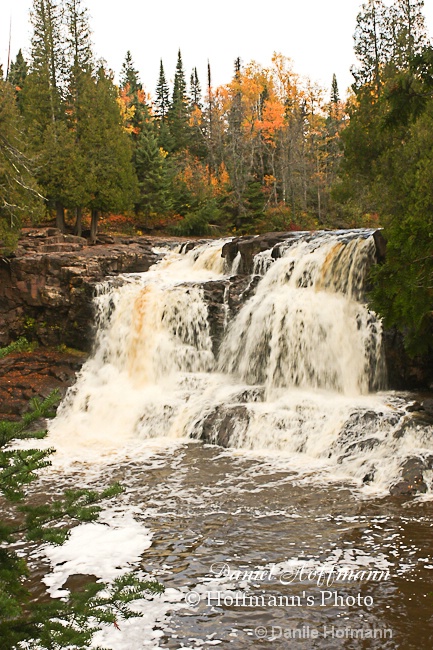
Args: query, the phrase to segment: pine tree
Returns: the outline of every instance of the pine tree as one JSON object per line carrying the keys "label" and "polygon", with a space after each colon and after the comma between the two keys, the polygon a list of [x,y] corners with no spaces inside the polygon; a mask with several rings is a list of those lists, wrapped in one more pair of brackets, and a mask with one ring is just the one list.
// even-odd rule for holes
{"label": "pine tree", "polygon": [[162,59],[160,62],[160,67],[158,83],[156,88],[155,107],[155,116],[162,122],[166,121],[167,116],[170,106],[169,93],[169,89],[167,84]]}
{"label": "pine tree", "polygon": [[14,88],[0,77],[0,243],[0,248],[12,248],[24,215],[36,220],[43,214],[43,198],[34,178],[33,164],[28,154],[28,147],[23,134],[24,126],[16,104]]}
{"label": "pine tree", "polygon": [[[30,68],[30,72],[26,80],[23,92],[23,108],[31,139],[35,149],[35,153],[43,159],[45,167],[38,176],[43,188],[49,207],[56,207],[56,225],[63,231],[65,230],[64,213],[64,204],[66,197],[63,191],[69,180],[68,175],[60,185],[52,181],[47,189],[43,185],[44,179],[55,177],[57,168],[66,166],[63,150],[59,143],[64,138],[66,117],[64,107],[64,99],[66,83],[66,68],[61,18],[61,6],[53,0],[34,0],[31,18],[33,29]],[[51,154],[56,151],[56,158]]]}
{"label": "pine tree", "polygon": [[127,107],[131,112],[131,117],[126,121],[126,126],[130,132],[135,144],[145,123],[151,120],[150,109],[146,101],[145,93],[137,71],[134,66],[131,54],[128,50],[123,64],[120,79],[120,89],[124,95]]}
{"label": "pine tree", "polygon": [[138,213],[143,215],[147,221],[153,216],[165,214],[171,208],[170,201],[169,184],[165,156],[158,144],[158,140],[154,124],[151,122],[146,122],[143,126],[138,139],[135,155],[135,166],[139,187],[139,197],[136,207]]}
{"label": "pine tree", "polygon": [[191,105],[194,109],[194,107],[202,108],[201,97],[201,88],[198,76],[197,68],[195,67],[191,73],[190,82],[190,87]]}
{"label": "pine tree", "polygon": [[120,86],[123,90],[128,85],[131,93],[135,93],[138,91],[143,89],[141,83],[139,79],[139,74],[137,69],[135,69],[131,53],[128,49],[125,58],[125,60],[122,66],[120,77]]}
{"label": "pine tree", "polygon": [[181,53],[179,49],[176,67],[171,105],[167,114],[167,120],[173,142],[172,151],[177,152],[186,149],[190,140],[189,115],[190,117],[189,100],[186,91],[186,84]]}
{"label": "pine tree", "polygon": [[357,23],[354,38],[355,43],[354,50],[360,65],[352,69],[352,73],[355,79],[355,87],[359,88],[366,84],[372,84],[378,97],[381,93],[383,69],[386,62],[390,60],[392,37],[390,26],[390,15],[388,9],[381,0],[368,0],[367,4],[363,4],[357,18]]}
{"label": "pine tree", "polygon": [[7,80],[14,88],[16,93],[18,105],[22,113],[23,108],[21,94],[28,72],[28,67],[27,63],[24,58],[21,49],[20,49],[14,62],[12,62],[9,71]]}
{"label": "pine tree", "polygon": [[162,59],[160,65],[159,75],[154,105],[155,105],[155,116],[157,121],[158,135],[158,143],[167,153],[173,150],[173,141],[168,124],[168,115],[170,108],[169,89],[167,84]]}
{"label": "pine tree", "polygon": [[118,94],[112,79],[101,66],[97,73],[96,82],[92,79],[88,79],[83,100],[83,105],[88,117],[82,125],[80,144],[86,161],[87,171],[87,182],[91,198],[88,205],[92,213],[91,241],[96,242],[97,227],[99,214],[114,211],[127,210],[132,207],[137,194],[137,181],[132,162],[132,148],[127,134],[123,127],[118,102]]}
{"label": "pine tree", "polygon": [[40,440],[46,436],[46,430],[34,430],[37,423],[52,415],[59,396],[55,392],[43,401],[32,400],[30,410],[17,422],[0,421],[0,492],[10,511],[7,522],[2,522],[0,528],[0,641],[2,650],[14,650],[20,643],[40,648],[60,648],[65,647],[88,648],[95,632],[107,623],[115,624],[118,620],[138,616],[129,608],[129,603],[143,597],[145,593],[161,593],[164,589],[162,585],[154,581],[142,581],[130,574],[123,576],[110,585],[91,583],[81,592],[62,599],[44,603],[34,603],[24,583],[30,572],[25,560],[17,555],[14,545],[24,537],[33,542],[63,543],[68,535],[68,526],[59,524],[64,520],[87,522],[95,520],[101,509],[101,501],[113,498],[121,492],[121,487],[114,485],[100,492],[83,489],[67,490],[60,499],[49,504],[29,505],[27,498],[27,487],[37,479],[39,470],[51,465],[49,458],[54,450],[22,449],[12,446],[17,442],[31,439]]}
{"label": "pine tree", "polygon": [[331,91],[331,103],[335,105],[337,105],[340,101],[340,97],[338,85],[337,80],[335,73],[334,73],[332,78]]}
{"label": "pine tree", "polygon": [[424,0],[397,0],[391,11],[391,19],[393,34],[392,61],[398,69],[407,69],[411,60],[417,55],[421,53],[423,49],[428,43],[426,32],[425,18],[423,14]]}

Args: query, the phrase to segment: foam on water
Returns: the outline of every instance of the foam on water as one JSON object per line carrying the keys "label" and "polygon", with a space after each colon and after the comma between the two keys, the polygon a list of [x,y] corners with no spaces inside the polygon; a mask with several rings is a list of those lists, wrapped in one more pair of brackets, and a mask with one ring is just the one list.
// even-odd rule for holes
{"label": "foam on water", "polygon": [[[407,420],[405,409],[395,396],[376,392],[385,387],[386,378],[380,321],[363,301],[368,272],[376,258],[372,231],[298,234],[272,251],[257,254],[253,266],[261,278],[255,293],[231,319],[228,301],[229,275],[241,265],[238,255],[230,269],[221,254],[225,240],[204,243],[186,252],[170,252],[146,274],[137,274],[101,284],[95,299],[97,335],[94,353],[83,368],[74,387],[68,393],[50,430],[50,443],[70,458],[82,455],[95,459],[152,438],[171,440],[198,439],[272,457],[286,458],[296,471],[315,470],[324,478],[353,480],[368,493],[384,492],[397,478],[403,460],[414,455],[425,458],[432,453],[431,428]],[[225,282],[222,316],[224,332],[220,345],[216,345],[202,283]]]}

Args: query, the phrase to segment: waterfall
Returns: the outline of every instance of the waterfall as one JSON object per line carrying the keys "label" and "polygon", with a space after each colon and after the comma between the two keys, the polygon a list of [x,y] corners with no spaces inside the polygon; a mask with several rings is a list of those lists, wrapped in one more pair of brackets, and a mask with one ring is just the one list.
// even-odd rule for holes
{"label": "waterfall", "polygon": [[128,275],[100,284],[95,298],[96,336],[94,352],[83,368],[74,387],[68,392],[50,429],[56,446],[79,445],[90,458],[148,438],[195,439],[286,460],[298,471],[354,481],[374,491],[386,489],[397,479],[402,464],[416,452],[428,463],[430,427],[421,428],[408,420],[402,399],[396,395],[376,392],[385,388],[386,378],[380,319],[364,303],[368,273],[376,258],[373,231],[300,233],[268,250],[256,253],[252,268],[258,282],[251,282],[243,293],[251,296],[235,308],[233,300],[241,260],[239,252],[230,266],[221,255],[225,240],[200,243],[191,249],[186,246],[170,252],[147,273]]}
{"label": "waterfall", "polygon": [[[326,235],[322,237],[294,243],[285,250],[282,257],[269,266],[253,297],[231,325],[222,349],[220,363],[222,371],[236,374],[247,383],[265,383],[269,395],[272,388],[299,386],[307,388],[323,388],[351,394],[366,393],[384,386],[385,369],[382,351],[381,323],[376,316],[357,300],[362,296],[368,270],[371,266],[375,248],[373,238],[353,238],[347,242],[335,235]],[[258,268],[263,268],[263,254]]]}

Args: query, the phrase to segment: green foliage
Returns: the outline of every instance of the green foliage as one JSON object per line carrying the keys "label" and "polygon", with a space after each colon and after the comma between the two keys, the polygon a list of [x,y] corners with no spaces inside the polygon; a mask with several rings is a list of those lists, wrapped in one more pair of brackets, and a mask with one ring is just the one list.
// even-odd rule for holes
{"label": "green foliage", "polygon": [[23,131],[23,124],[16,104],[14,90],[10,84],[0,79],[0,250],[4,248],[9,249],[14,246],[15,238],[24,216],[30,217],[36,220],[42,215],[42,197],[33,176],[33,165],[27,151],[27,146]]}
{"label": "green foliage", "polygon": [[221,219],[221,212],[215,200],[211,200],[204,203],[191,212],[187,213],[185,217],[170,229],[176,236],[203,236],[214,235],[218,230],[218,225]]}
{"label": "green foliage", "polygon": [[[384,11],[383,28],[376,27],[375,35],[370,28],[370,59],[361,59],[365,74],[358,76],[355,95],[349,106],[350,123],[342,134],[344,154],[340,180],[334,190],[334,197],[340,200],[346,215],[358,211],[359,217],[378,214],[388,243],[385,263],[374,270],[373,307],[383,315],[386,326],[395,326],[403,332],[409,353],[421,353],[433,349],[433,60],[433,48],[423,47],[428,40],[425,30],[421,0],[399,0],[387,9],[377,0],[372,0],[363,9],[365,18],[373,19],[375,10]],[[375,37],[382,58],[373,60]]]}
{"label": "green foliage", "polygon": [[21,337],[16,341],[3,348],[0,348],[0,359],[4,358],[9,354],[17,352],[32,352],[36,346],[36,342],[29,342],[25,337]]}
{"label": "green foliage", "polygon": [[49,466],[52,449],[25,449],[15,445],[20,441],[45,438],[46,431],[35,428],[39,420],[52,416],[59,398],[58,393],[54,392],[44,401],[32,400],[29,410],[19,422],[0,421],[0,493],[8,503],[7,519],[0,523],[0,645],[3,650],[13,650],[21,642],[26,642],[26,647],[54,649],[67,647],[74,648],[88,648],[93,634],[105,624],[114,624],[123,619],[142,616],[128,606],[134,601],[143,597],[145,593],[159,594],[165,589],[156,581],[143,581],[130,574],[117,578],[110,586],[102,583],[89,584],[81,591],[60,600],[38,603],[32,601],[25,582],[29,572],[26,562],[15,553],[14,544],[24,538],[36,542],[63,543],[68,535],[72,521],[90,522],[96,518],[101,508],[101,501],[113,498],[121,492],[120,486],[116,484],[100,492],[84,489],[66,490],[61,498],[50,503],[29,504],[26,487],[37,479],[39,470]]}

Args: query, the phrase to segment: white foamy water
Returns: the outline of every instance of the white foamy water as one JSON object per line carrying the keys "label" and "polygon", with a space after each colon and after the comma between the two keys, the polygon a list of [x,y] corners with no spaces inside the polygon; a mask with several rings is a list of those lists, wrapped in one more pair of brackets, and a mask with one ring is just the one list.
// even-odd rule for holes
{"label": "white foamy water", "polygon": [[[225,240],[203,244],[186,253],[170,253],[147,273],[134,275],[101,284],[95,300],[97,333],[94,355],[84,366],[75,386],[69,391],[50,430],[50,441],[64,457],[97,460],[152,438],[178,441],[189,437],[271,457],[283,458],[300,473],[317,472],[323,479],[352,480],[371,493],[383,492],[397,479],[403,460],[415,455],[425,459],[432,452],[430,428],[408,420],[399,398],[376,391],[384,388],[386,380],[382,346],[381,322],[362,302],[369,270],[376,256],[372,232],[301,234],[278,246],[277,253],[266,251],[255,256],[254,269],[261,278],[255,293],[235,315],[230,312],[230,275],[240,267],[239,254],[229,270],[221,254]],[[210,308],[219,310],[224,334],[218,342],[203,282],[208,287],[219,285],[222,303]]]}

